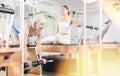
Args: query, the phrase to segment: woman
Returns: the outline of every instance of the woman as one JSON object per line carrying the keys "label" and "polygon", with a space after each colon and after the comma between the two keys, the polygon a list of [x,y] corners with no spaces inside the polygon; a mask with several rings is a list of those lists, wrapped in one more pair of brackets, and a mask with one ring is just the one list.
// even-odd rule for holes
{"label": "woman", "polygon": [[69,10],[68,6],[64,5],[61,7],[61,18],[59,20],[57,27],[57,35],[55,36],[53,36],[42,39],[42,43],[49,43],[58,44],[56,43],[63,44],[70,44],[71,42],[71,25],[74,24],[79,25],[77,26],[82,26],[83,24],[83,22],[80,22],[76,20],[76,19],[71,17],[69,14]]}
{"label": "woman", "polygon": [[[36,44],[37,42],[36,49],[38,53],[39,51],[39,55],[40,57],[39,58],[41,61],[42,59],[45,64],[46,60],[42,58],[42,54],[41,56],[42,52],[40,48],[41,46],[41,45],[42,30],[43,30],[46,20],[44,16],[42,15],[35,15],[32,21],[32,23],[26,23],[25,26],[24,33],[25,31],[24,36],[25,42],[24,40],[25,44],[24,42],[25,53],[25,57],[24,55],[25,59],[25,63],[26,61],[31,67],[31,62],[27,60],[27,52],[26,54],[27,50],[27,46],[25,46],[29,43],[28,40],[29,42],[29,37],[33,36],[37,36],[37,39]],[[19,44],[19,39],[18,35],[20,32],[20,24],[18,20],[15,20],[13,23],[12,28],[12,32],[11,37],[12,35],[12,41],[11,39],[10,45],[15,45]]]}

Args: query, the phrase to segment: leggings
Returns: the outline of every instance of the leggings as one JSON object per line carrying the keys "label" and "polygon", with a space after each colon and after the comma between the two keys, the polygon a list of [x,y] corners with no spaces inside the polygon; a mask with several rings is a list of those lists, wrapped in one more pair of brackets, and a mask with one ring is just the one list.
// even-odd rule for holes
{"label": "leggings", "polygon": [[41,43],[50,44],[48,43],[55,44],[71,44],[71,36],[69,35],[57,34],[57,35],[44,38],[41,40]]}

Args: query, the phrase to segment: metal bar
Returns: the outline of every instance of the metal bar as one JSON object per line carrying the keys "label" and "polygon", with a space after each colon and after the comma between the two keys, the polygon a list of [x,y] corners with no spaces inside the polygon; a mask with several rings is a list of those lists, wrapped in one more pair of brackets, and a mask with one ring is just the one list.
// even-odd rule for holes
{"label": "metal bar", "polygon": [[10,14],[14,14],[14,10],[9,8],[0,7],[0,13],[5,13]]}
{"label": "metal bar", "polygon": [[[13,18],[14,20],[14,15],[11,15],[9,24],[7,24],[7,27],[10,27],[8,28],[6,28],[6,48],[10,47],[9,46],[9,38],[12,26]],[[9,18],[8,17],[8,19],[9,19]]]}
{"label": "metal bar", "polygon": [[[25,29],[24,24],[24,0],[20,0],[20,21],[21,25],[20,30],[20,47],[22,50],[22,64],[24,63],[24,50],[25,52],[24,46],[24,42],[25,44],[24,39],[24,30],[25,32],[24,27]],[[21,65],[23,71],[24,69],[24,65],[22,65]],[[24,73],[22,71],[22,76],[24,76]]]}

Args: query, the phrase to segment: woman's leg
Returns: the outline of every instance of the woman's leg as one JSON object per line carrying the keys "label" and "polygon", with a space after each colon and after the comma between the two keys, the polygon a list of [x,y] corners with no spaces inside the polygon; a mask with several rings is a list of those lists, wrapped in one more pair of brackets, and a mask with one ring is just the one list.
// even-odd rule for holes
{"label": "woman's leg", "polygon": [[56,41],[56,36],[51,36],[49,37],[44,38],[41,40],[41,44],[42,43],[48,44],[46,43],[50,44],[48,43],[54,43],[55,39]]}
{"label": "woman's leg", "polygon": [[71,38],[69,37],[63,36],[59,36],[59,43],[62,44],[71,44]]}
{"label": "woman's leg", "polygon": [[18,45],[19,44],[19,40],[18,33],[15,29],[16,28],[12,27],[11,32],[11,36],[10,40],[9,45]]}

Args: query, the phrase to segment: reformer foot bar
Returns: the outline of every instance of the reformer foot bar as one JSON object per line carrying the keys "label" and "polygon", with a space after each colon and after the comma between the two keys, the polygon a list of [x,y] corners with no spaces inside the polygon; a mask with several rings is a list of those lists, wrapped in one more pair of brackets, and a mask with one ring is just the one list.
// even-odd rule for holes
{"label": "reformer foot bar", "polygon": [[[32,63],[32,67],[35,67],[39,65],[43,65],[44,64],[43,61],[39,60],[41,61],[33,61]],[[29,73],[27,72],[30,71],[29,64],[28,63],[24,63],[24,74],[25,74]],[[47,60],[46,63],[50,63],[54,61],[52,60]]]}

